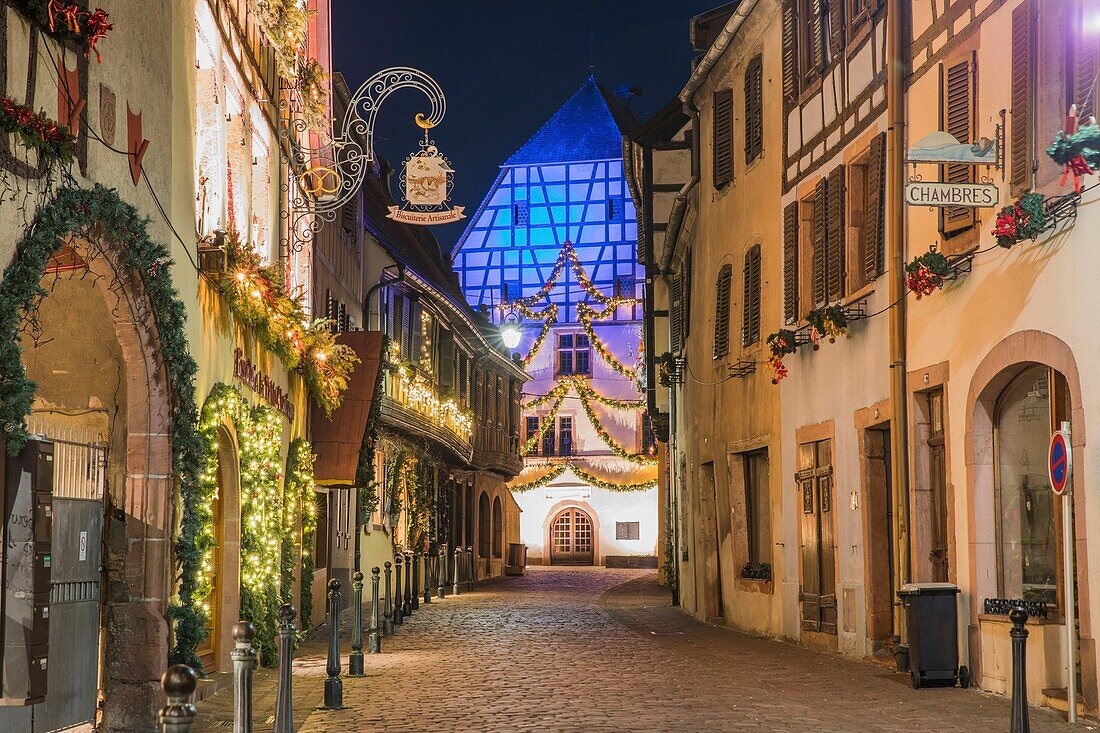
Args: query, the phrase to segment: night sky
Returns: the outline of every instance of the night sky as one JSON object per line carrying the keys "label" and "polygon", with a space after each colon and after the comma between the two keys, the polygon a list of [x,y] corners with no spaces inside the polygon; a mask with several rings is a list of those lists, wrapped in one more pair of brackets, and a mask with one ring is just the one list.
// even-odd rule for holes
{"label": "night sky", "polygon": [[[374,72],[390,66],[415,66],[437,79],[447,98],[447,115],[432,137],[457,171],[451,203],[464,206],[471,216],[492,184],[501,163],[525,141],[587,77],[592,63],[597,80],[610,90],[640,86],[644,93],[630,101],[631,110],[643,120],[675,96],[690,75],[689,21],[692,16],[723,4],[718,0],[549,0],[545,2],[490,0],[333,0],[333,61],[353,91]],[[379,112],[375,150],[397,167],[416,146],[423,132],[412,123],[415,112],[428,112],[427,101],[417,91],[405,90],[390,97]],[[463,230],[462,224],[433,228],[447,251]]]}

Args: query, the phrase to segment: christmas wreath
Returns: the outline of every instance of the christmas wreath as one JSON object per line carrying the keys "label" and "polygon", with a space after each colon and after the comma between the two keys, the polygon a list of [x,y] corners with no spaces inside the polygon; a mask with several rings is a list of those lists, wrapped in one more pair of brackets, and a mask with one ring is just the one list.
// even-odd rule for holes
{"label": "christmas wreath", "polygon": [[915,258],[906,265],[906,285],[909,290],[915,293],[918,300],[941,288],[952,272],[951,264],[943,254],[933,249]]}
{"label": "christmas wreath", "polygon": [[998,215],[992,233],[997,239],[997,245],[1007,249],[1024,240],[1033,240],[1046,229],[1048,223],[1044,211],[1044,195],[1030,192],[1024,194],[1014,203],[1003,208]]}
{"label": "christmas wreath", "polygon": [[807,320],[811,327],[811,339],[814,343],[815,351],[819,346],[818,341],[821,337],[828,336],[831,343],[835,343],[836,337],[846,333],[848,325],[848,319],[842,307],[838,305],[832,305],[812,310],[807,315]]}

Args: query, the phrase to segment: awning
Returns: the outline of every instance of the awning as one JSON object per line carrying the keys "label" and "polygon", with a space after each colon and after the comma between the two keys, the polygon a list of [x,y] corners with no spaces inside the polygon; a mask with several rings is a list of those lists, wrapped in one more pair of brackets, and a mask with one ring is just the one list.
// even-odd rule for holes
{"label": "awning", "polygon": [[314,470],[316,484],[354,484],[360,449],[365,432],[381,364],[383,336],[381,331],[353,331],[337,334],[337,343],[350,347],[360,359],[351,377],[341,405],[329,417],[321,407],[315,404],[311,404],[311,425],[312,445],[316,458]]}

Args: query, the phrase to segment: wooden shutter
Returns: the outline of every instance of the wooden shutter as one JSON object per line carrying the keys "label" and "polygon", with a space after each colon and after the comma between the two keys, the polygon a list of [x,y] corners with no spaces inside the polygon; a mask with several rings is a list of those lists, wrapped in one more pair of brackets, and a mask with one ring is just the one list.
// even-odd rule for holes
{"label": "wooden shutter", "polygon": [[819,469],[816,479],[819,511],[820,565],[820,630],[826,633],[837,634],[837,612],[835,562],[835,543],[832,518],[833,498],[832,474],[830,467],[823,471]]}
{"label": "wooden shutter", "polygon": [[683,305],[682,324],[682,337],[686,340],[690,334],[692,295],[692,269],[693,255],[692,250],[689,249],[686,254],[684,262],[682,289],[681,300]]}
{"label": "wooden shutter", "polygon": [[410,361],[411,357],[411,337],[410,333],[411,313],[412,304],[406,295],[400,295],[399,302],[400,317],[397,323],[400,333],[401,357],[406,361]]}
{"label": "wooden shutter", "polygon": [[817,308],[824,304],[826,299],[826,245],[827,241],[826,226],[826,212],[827,182],[823,178],[816,185],[812,200],[812,240],[813,244],[812,261],[812,287],[813,307]]}
{"label": "wooden shutter", "polygon": [[811,53],[809,68],[810,75],[814,76],[823,70],[825,63],[824,45],[825,41],[824,32],[824,20],[827,10],[824,4],[827,0],[811,0],[810,5],[811,18],[808,20],[809,26]]}
{"label": "wooden shutter", "polygon": [[763,133],[762,106],[762,57],[758,54],[749,63],[745,73],[745,156],[746,164],[756,159],[762,153]]}
{"label": "wooden shutter", "polygon": [[[972,54],[967,59],[944,65],[942,84],[943,92],[942,105],[943,129],[961,143],[972,143],[974,74],[974,64]],[[976,220],[974,209],[965,207],[940,208],[940,231],[945,236],[956,234],[973,226]],[[972,183],[973,167],[966,164],[949,164],[943,166],[942,181],[954,183]]]}
{"label": "wooden shutter", "polygon": [[867,210],[864,214],[864,229],[862,233],[864,240],[864,276],[869,284],[882,273],[884,260],[885,200],[884,190],[885,176],[885,133],[880,133],[871,142],[868,159],[867,172],[867,189],[866,194]]}
{"label": "wooden shutter", "polygon": [[747,346],[760,340],[761,287],[761,253],[759,244],[755,246],[746,253],[744,264],[742,339],[742,346]]}
{"label": "wooden shutter", "polygon": [[1013,10],[1012,23],[1011,106],[1011,127],[1010,146],[1011,184],[1015,190],[1021,191],[1030,187],[1033,165],[1031,134],[1033,115],[1032,101],[1034,94],[1034,61],[1033,4],[1031,0],[1026,0]]}
{"label": "wooden shutter", "polygon": [[454,336],[452,330],[440,328],[438,337],[439,345],[439,361],[438,370],[440,387],[444,389],[453,389],[455,385],[455,367],[456,353]]}
{"label": "wooden shutter", "polygon": [[713,358],[717,359],[726,356],[729,352],[729,335],[730,303],[732,279],[732,267],[729,263],[721,268],[717,282],[717,287],[713,347]]}
{"label": "wooden shutter", "polygon": [[796,478],[799,487],[802,510],[800,516],[801,534],[800,538],[802,579],[800,598],[802,605],[802,629],[816,631],[820,630],[820,622],[821,568],[819,550],[819,521],[814,477],[812,471],[800,471]]}
{"label": "wooden shutter", "polygon": [[829,34],[830,59],[834,60],[839,58],[843,50],[845,29],[844,22],[844,5],[847,0],[827,0],[828,4]]}
{"label": "wooden shutter", "polygon": [[422,305],[417,301],[412,301],[409,308],[410,316],[410,323],[409,327],[410,335],[409,360],[415,363],[419,363],[421,359],[422,343]]}
{"label": "wooden shutter", "polygon": [[830,172],[826,189],[826,254],[825,258],[826,274],[826,301],[831,302],[843,297],[845,289],[845,264],[846,259],[844,229],[845,189],[845,169],[843,165],[839,165]]}
{"label": "wooden shutter", "polygon": [[683,274],[677,274],[672,277],[670,284],[670,348],[673,353],[678,352],[682,349],[683,335]]}
{"label": "wooden shutter", "polygon": [[795,100],[798,94],[797,71],[797,35],[794,0],[783,0],[782,9],[782,45],[783,97],[785,102],[791,102]]}
{"label": "wooden shutter", "polygon": [[798,292],[799,284],[798,261],[798,238],[799,202],[795,201],[787,205],[784,210],[783,255],[784,311],[784,323],[794,323],[798,317]]}
{"label": "wooden shutter", "polygon": [[715,188],[719,188],[729,183],[733,177],[732,89],[723,89],[715,92],[713,96],[713,155],[714,159],[713,184]]}
{"label": "wooden shutter", "polygon": [[1084,24],[1085,3],[1080,3],[1078,10],[1081,15],[1074,26],[1079,29],[1074,40],[1073,69],[1073,98],[1071,102],[1077,105],[1078,118],[1083,124],[1090,115],[1094,115],[1097,108],[1096,101],[1096,81],[1098,65],[1098,44],[1100,40],[1093,31],[1080,30]]}

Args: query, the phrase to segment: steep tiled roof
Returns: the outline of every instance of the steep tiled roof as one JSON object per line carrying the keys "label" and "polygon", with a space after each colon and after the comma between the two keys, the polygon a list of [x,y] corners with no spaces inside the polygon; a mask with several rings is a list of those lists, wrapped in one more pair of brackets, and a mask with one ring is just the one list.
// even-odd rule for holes
{"label": "steep tiled roof", "polygon": [[528,141],[506,161],[505,166],[526,165],[571,161],[616,159],[622,157],[622,135],[631,131],[637,123],[633,115],[598,84],[592,76],[581,86]]}

